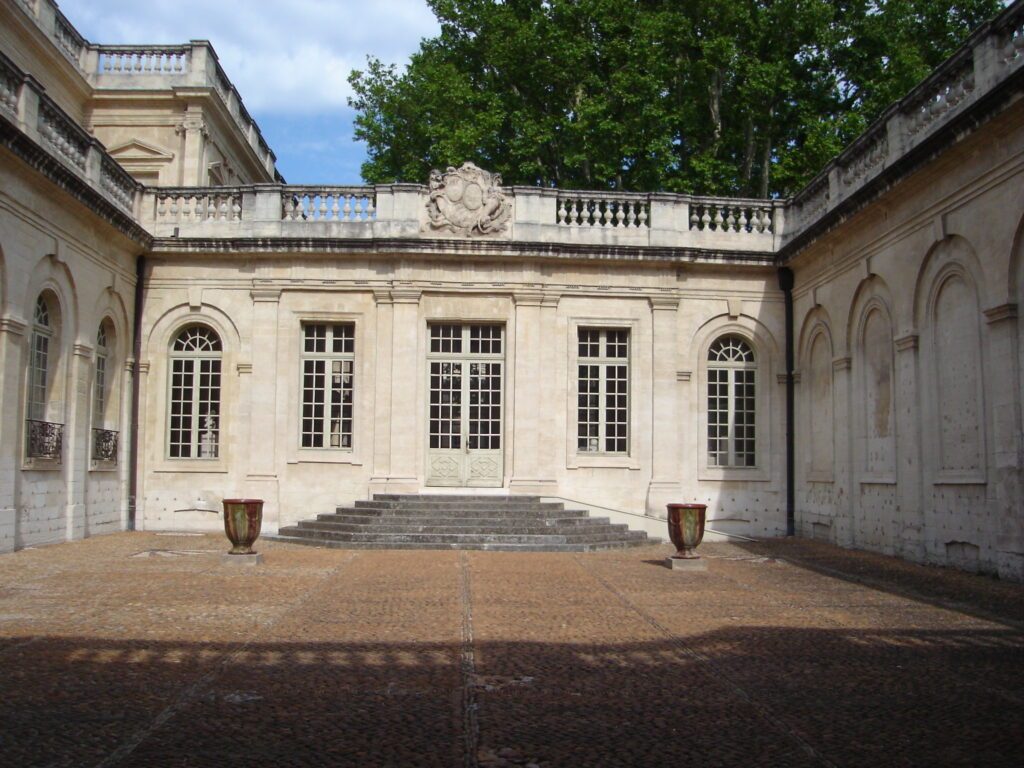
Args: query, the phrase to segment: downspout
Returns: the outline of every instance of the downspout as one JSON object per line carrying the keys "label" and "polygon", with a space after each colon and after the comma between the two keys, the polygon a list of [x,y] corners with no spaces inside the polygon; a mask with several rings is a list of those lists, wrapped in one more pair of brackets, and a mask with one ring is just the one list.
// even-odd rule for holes
{"label": "downspout", "polygon": [[795,409],[794,396],[794,334],[792,289],[794,285],[794,276],[792,270],[782,266],[778,271],[779,288],[784,292],[785,316],[785,358],[786,380],[786,512],[787,536],[795,536],[795,442],[794,413]]}
{"label": "downspout", "polygon": [[128,530],[132,531],[136,529],[136,499],[138,484],[137,472],[138,468],[138,452],[139,448],[138,427],[140,416],[140,363],[142,344],[141,328],[142,324],[144,291],[144,279],[146,263],[146,255],[138,255],[136,262],[136,279],[134,305],[133,336],[134,375],[132,380],[131,433],[129,464]]}

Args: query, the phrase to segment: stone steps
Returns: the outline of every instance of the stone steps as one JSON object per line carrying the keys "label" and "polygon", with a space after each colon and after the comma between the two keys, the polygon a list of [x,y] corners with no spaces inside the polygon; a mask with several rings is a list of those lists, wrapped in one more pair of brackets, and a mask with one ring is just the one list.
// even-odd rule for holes
{"label": "stone steps", "polygon": [[591,518],[585,510],[566,510],[561,502],[541,502],[537,496],[429,495],[382,494],[335,510],[281,529],[269,539],[316,546],[361,549],[470,549],[504,551],[594,551],[655,543],[645,533],[629,531],[626,525],[611,524],[607,518]]}
{"label": "stone steps", "polygon": [[322,523],[334,526],[350,526],[353,530],[357,528],[387,528],[396,529],[408,526],[442,526],[460,529],[481,528],[498,531],[521,528],[532,528],[543,531],[558,528],[582,530],[610,525],[607,518],[597,518],[579,517],[572,518],[508,517],[435,517],[414,516],[364,517],[355,515],[321,514],[315,520],[299,522],[300,527],[309,523]]}

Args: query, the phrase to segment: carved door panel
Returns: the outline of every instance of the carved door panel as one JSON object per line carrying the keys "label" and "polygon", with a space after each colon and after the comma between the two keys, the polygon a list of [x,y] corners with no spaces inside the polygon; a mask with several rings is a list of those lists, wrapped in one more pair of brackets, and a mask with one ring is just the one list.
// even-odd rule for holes
{"label": "carved door panel", "polygon": [[502,418],[503,384],[503,352],[502,327],[483,325],[431,325],[431,343],[428,364],[428,417],[427,486],[501,487],[503,481]]}

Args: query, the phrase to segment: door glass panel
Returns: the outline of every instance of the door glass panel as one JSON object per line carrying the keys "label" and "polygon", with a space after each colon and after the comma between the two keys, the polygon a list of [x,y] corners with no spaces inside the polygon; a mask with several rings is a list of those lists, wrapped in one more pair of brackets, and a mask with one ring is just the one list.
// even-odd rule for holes
{"label": "door glass panel", "polygon": [[462,447],[461,438],[462,404],[462,362],[431,361],[430,366],[430,447],[441,449],[458,449]]}
{"label": "door glass panel", "polygon": [[501,448],[501,363],[470,363],[469,398],[469,449],[495,450]]}

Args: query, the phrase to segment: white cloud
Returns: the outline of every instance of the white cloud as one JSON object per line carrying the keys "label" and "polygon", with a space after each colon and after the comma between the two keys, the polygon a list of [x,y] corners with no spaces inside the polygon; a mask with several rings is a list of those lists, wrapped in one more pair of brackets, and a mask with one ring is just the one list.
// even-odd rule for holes
{"label": "white cloud", "polygon": [[363,68],[367,54],[402,65],[422,39],[438,33],[437,21],[423,0],[292,0],[287,3],[252,0],[246,3],[211,3],[207,0],[153,0],[143,3],[126,3],[121,0],[60,0],[61,10],[84,36],[94,43],[182,43],[194,38],[211,40],[224,68],[250,110],[262,112],[315,113],[340,111],[351,91],[346,79],[353,68]]}

